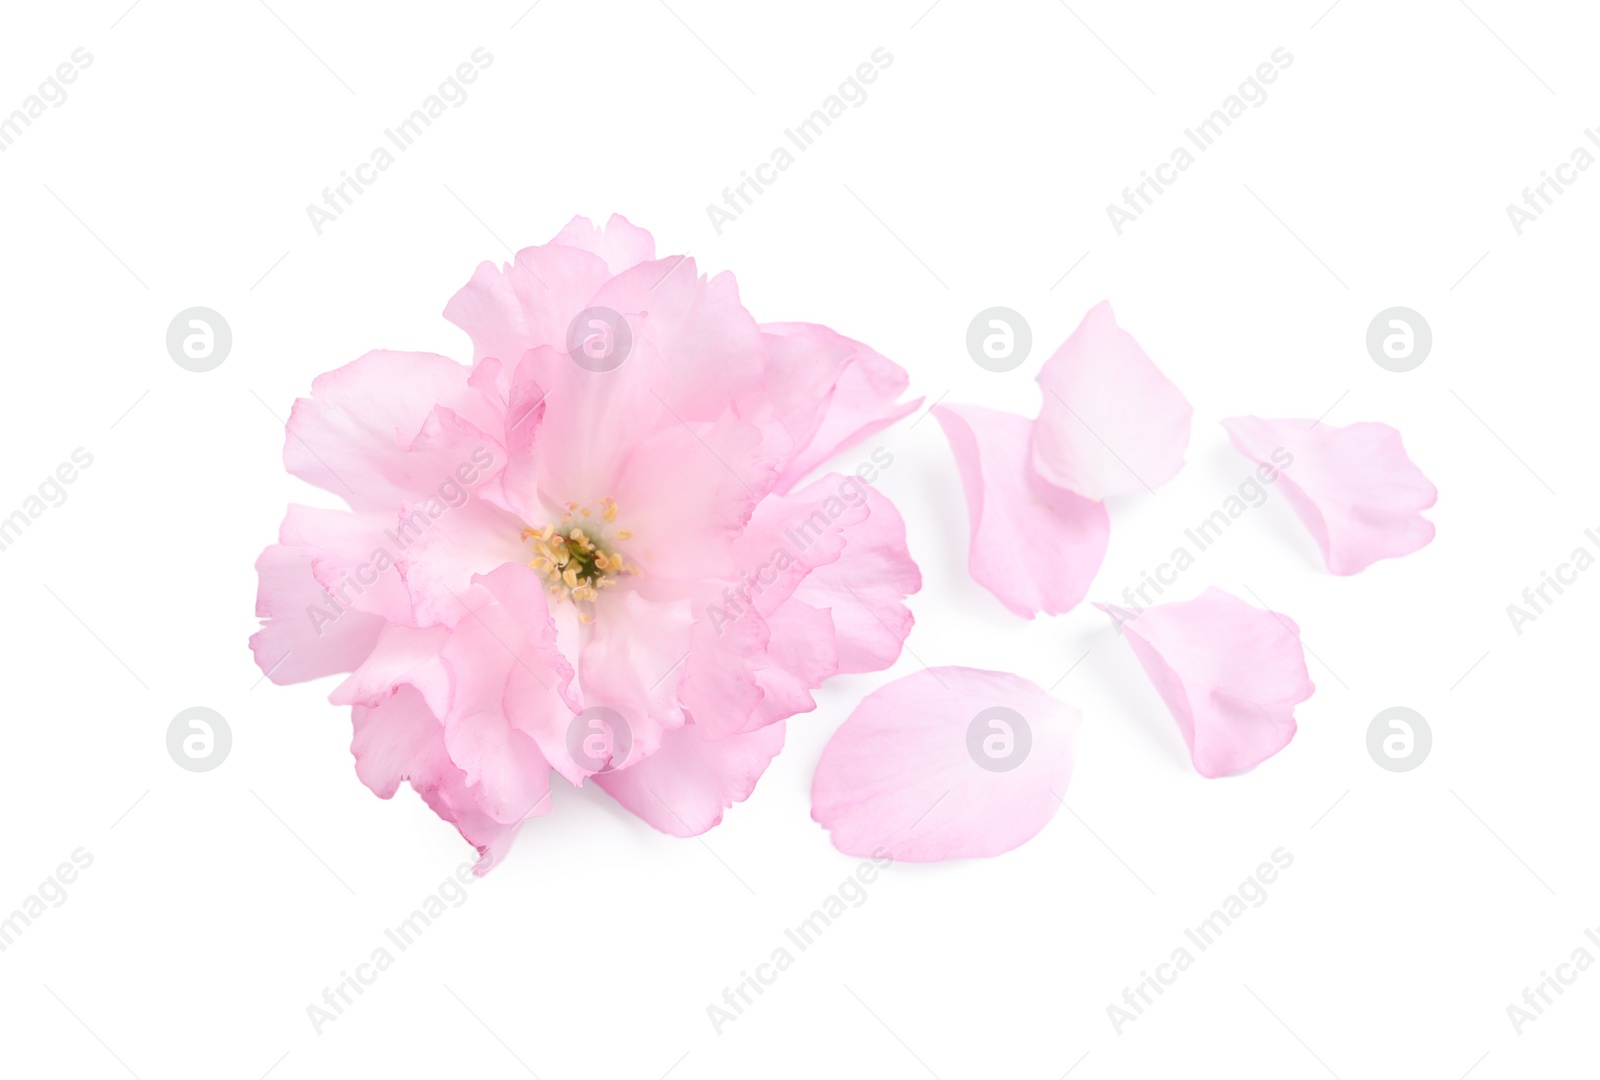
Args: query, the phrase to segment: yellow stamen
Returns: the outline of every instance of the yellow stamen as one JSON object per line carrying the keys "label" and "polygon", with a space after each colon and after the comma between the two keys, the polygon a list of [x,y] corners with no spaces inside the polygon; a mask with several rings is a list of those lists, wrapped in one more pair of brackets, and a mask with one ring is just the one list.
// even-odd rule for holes
{"label": "yellow stamen", "polygon": [[[630,531],[606,529],[617,519],[618,509],[614,498],[607,496],[598,501],[600,514],[597,520],[591,507],[572,502],[563,503],[562,521],[521,529],[521,538],[529,544],[534,558],[527,564],[544,579],[557,605],[569,598],[576,604],[592,604],[599,600],[600,590],[615,585],[617,576],[626,573],[638,574],[638,566],[628,562],[613,545],[633,538]],[[593,619],[592,610],[579,609],[578,615],[585,624]]]}

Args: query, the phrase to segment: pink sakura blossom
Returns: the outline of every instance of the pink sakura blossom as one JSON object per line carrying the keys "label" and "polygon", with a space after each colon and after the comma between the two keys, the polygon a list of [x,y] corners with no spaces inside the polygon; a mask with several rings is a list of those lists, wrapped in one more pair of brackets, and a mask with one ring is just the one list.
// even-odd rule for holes
{"label": "pink sakura blossom", "polygon": [[1266,465],[1275,448],[1289,452],[1294,464],[1281,470],[1281,486],[1291,507],[1314,537],[1329,571],[1342,576],[1357,573],[1378,560],[1407,555],[1429,544],[1435,536],[1434,525],[1420,513],[1436,503],[1437,490],[1407,456],[1399,432],[1384,423],[1360,422],[1341,428],[1301,419],[1268,420],[1256,417],[1236,417],[1222,421],[1235,448],[1250,459]]}
{"label": "pink sakura blossom", "polygon": [[811,693],[834,673],[879,671],[895,661],[913,620],[903,600],[921,586],[899,513],[869,482],[894,459],[879,447],[852,474],[811,477],[822,464],[910,412],[904,371],[866,346],[814,324],[758,324],[742,305],[731,275],[699,276],[691,258],[656,259],[651,235],[615,215],[602,230],[577,217],[549,244],[520,251],[510,265],[482,264],[444,310],[473,340],[471,365],[427,353],[373,352],[318,378],[292,411],[284,453],[289,472],[344,499],[348,511],[291,506],[277,541],[258,560],[260,631],[250,640],[258,665],[279,684],[345,673],[331,700],[352,707],[357,776],[385,799],[406,781],[480,852],[480,874],[502,857],[523,820],[549,812],[552,773],[577,786],[589,778],[653,827],[683,837],[707,830],[749,792],[783,743],[785,720],[816,707]]}
{"label": "pink sakura blossom", "polygon": [[1111,615],[1181,730],[1196,771],[1209,779],[1248,771],[1286,746],[1297,730],[1293,709],[1315,692],[1305,664],[1298,626],[1286,616],[1254,607],[1224,591],[1211,586],[1196,599],[1153,606],[1137,613],[1109,605],[1095,605]]}

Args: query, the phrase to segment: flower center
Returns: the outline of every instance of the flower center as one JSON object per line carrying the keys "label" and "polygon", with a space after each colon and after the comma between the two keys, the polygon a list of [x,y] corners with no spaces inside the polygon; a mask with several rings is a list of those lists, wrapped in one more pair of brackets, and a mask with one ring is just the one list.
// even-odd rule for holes
{"label": "flower center", "polygon": [[[597,515],[588,507],[569,502],[559,523],[523,529],[522,538],[531,543],[535,557],[528,565],[540,575],[558,605],[570,597],[575,604],[592,603],[599,598],[599,590],[613,585],[620,574],[638,574],[638,567],[624,560],[615,545],[631,538],[629,530],[611,528],[617,516],[617,505],[611,497],[600,499],[601,513]],[[592,621],[592,613],[580,607],[577,616],[584,622]]]}

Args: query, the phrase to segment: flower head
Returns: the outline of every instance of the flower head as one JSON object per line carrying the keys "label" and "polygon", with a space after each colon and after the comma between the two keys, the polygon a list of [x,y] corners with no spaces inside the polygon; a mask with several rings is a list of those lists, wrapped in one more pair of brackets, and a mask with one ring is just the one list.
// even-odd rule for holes
{"label": "flower head", "polygon": [[482,264],[444,313],[472,337],[472,365],[431,354],[376,351],[319,378],[292,412],[283,456],[290,472],[345,499],[348,511],[291,506],[276,543],[259,558],[261,630],[250,641],[258,664],[279,684],[345,673],[331,700],[352,707],[357,775],[385,799],[406,780],[493,865],[525,819],[549,812],[552,772],[577,786],[589,778],[650,824],[676,836],[704,832],[749,791],[782,744],[784,720],[815,707],[811,692],[833,673],[875,671],[894,663],[912,620],[903,599],[921,586],[896,509],[870,482],[893,457],[878,447],[849,475],[810,473],[914,409],[903,370],[865,346],[811,323],[757,324],[741,304],[732,276],[701,277],[688,257],[656,260],[651,235],[615,215],[603,230],[578,217],[549,244],[520,251],[510,265]]}

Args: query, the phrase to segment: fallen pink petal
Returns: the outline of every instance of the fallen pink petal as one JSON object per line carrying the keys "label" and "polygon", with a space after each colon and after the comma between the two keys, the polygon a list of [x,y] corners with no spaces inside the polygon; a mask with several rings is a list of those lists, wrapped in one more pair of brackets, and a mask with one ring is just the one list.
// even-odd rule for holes
{"label": "fallen pink petal", "polygon": [[1316,541],[1328,570],[1337,575],[1353,575],[1379,560],[1407,555],[1429,544],[1435,536],[1435,525],[1421,515],[1437,501],[1437,490],[1407,455],[1398,430],[1378,422],[1359,422],[1340,428],[1309,420],[1236,417],[1222,421],[1236,450],[1265,467],[1281,470],[1279,485],[1289,503]]}
{"label": "fallen pink petal", "polygon": [[[473,341],[472,365],[433,354],[376,351],[319,378],[292,410],[283,456],[290,473],[345,500],[350,511],[293,507],[258,563],[260,631],[250,641],[259,667],[278,684],[346,673],[331,700],[352,708],[357,776],[384,799],[406,781],[480,853],[479,873],[501,860],[523,821],[551,812],[553,775],[577,787],[589,779],[654,828],[683,837],[706,831],[749,794],[783,743],[786,719],[817,708],[812,692],[837,673],[878,671],[894,663],[913,622],[904,600],[922,584],[897,509],[872,483],[894,457],[862,442],[916,407],[903,370],[866,346],[814,324],[759,325],[743,306],[731,275],[702,276],[688,257],[655,258],[652,236],[616,215],[601,229],[577,217],[549,244],[519,251],[510,265],[482,264],[444,311]],[[815,474],[823,462],[853,448],[848,474]]]}
{"label": "fallen pink petal", "polygon": [[1094,500],[1152,490],[1175,476],[1183,465],[1190,436],[1192,407],[1175,385],[1160,371],[1130,334],[1118,326],[1109,303],[1103,301],[1090,310],[1073,333],[1044,364],[1037,377],[1043,394],[1041,411],[1033,431],[1031,461],[1044,481]]}
{"label": "fallen pink petal", "polygon": [[829,830],[835,847],[849,855],[886,854],[897,860],[921,862],[999,855],[1035,837],[1061,806],[1074,763],[1079,713],[1025,679],[1003,672],[951,666],[928,669],[887,684],[863,699],[825,747],[812,784],[813,818]]}
{"label": "fallen pink petal", "polygon": [[1067,612],[1082,601],[1103,560],[1109,539],[1109,519],[1103,504],[1048,483],[1036,474],[1029,463],[1029,438],[1035,424],[1022,416],[972,405],[938,405],[933,411],[945,432],[955,458],[969,512],[969,568],[973,578],[1013,612],[1025,618]]}
{"label": "fallen pink petal", "polygon": [[1208,778],[1234,775],[1252,769],[1287,746],[1297,730],[1294,708],[1314,694],[1296,624],[1286,616],[1257,608],[1213,586],[1193,600],[1168,603],[1134,611],[1111,605],[1095,605],[1110,614],[1178,725],[1197,773]]}

